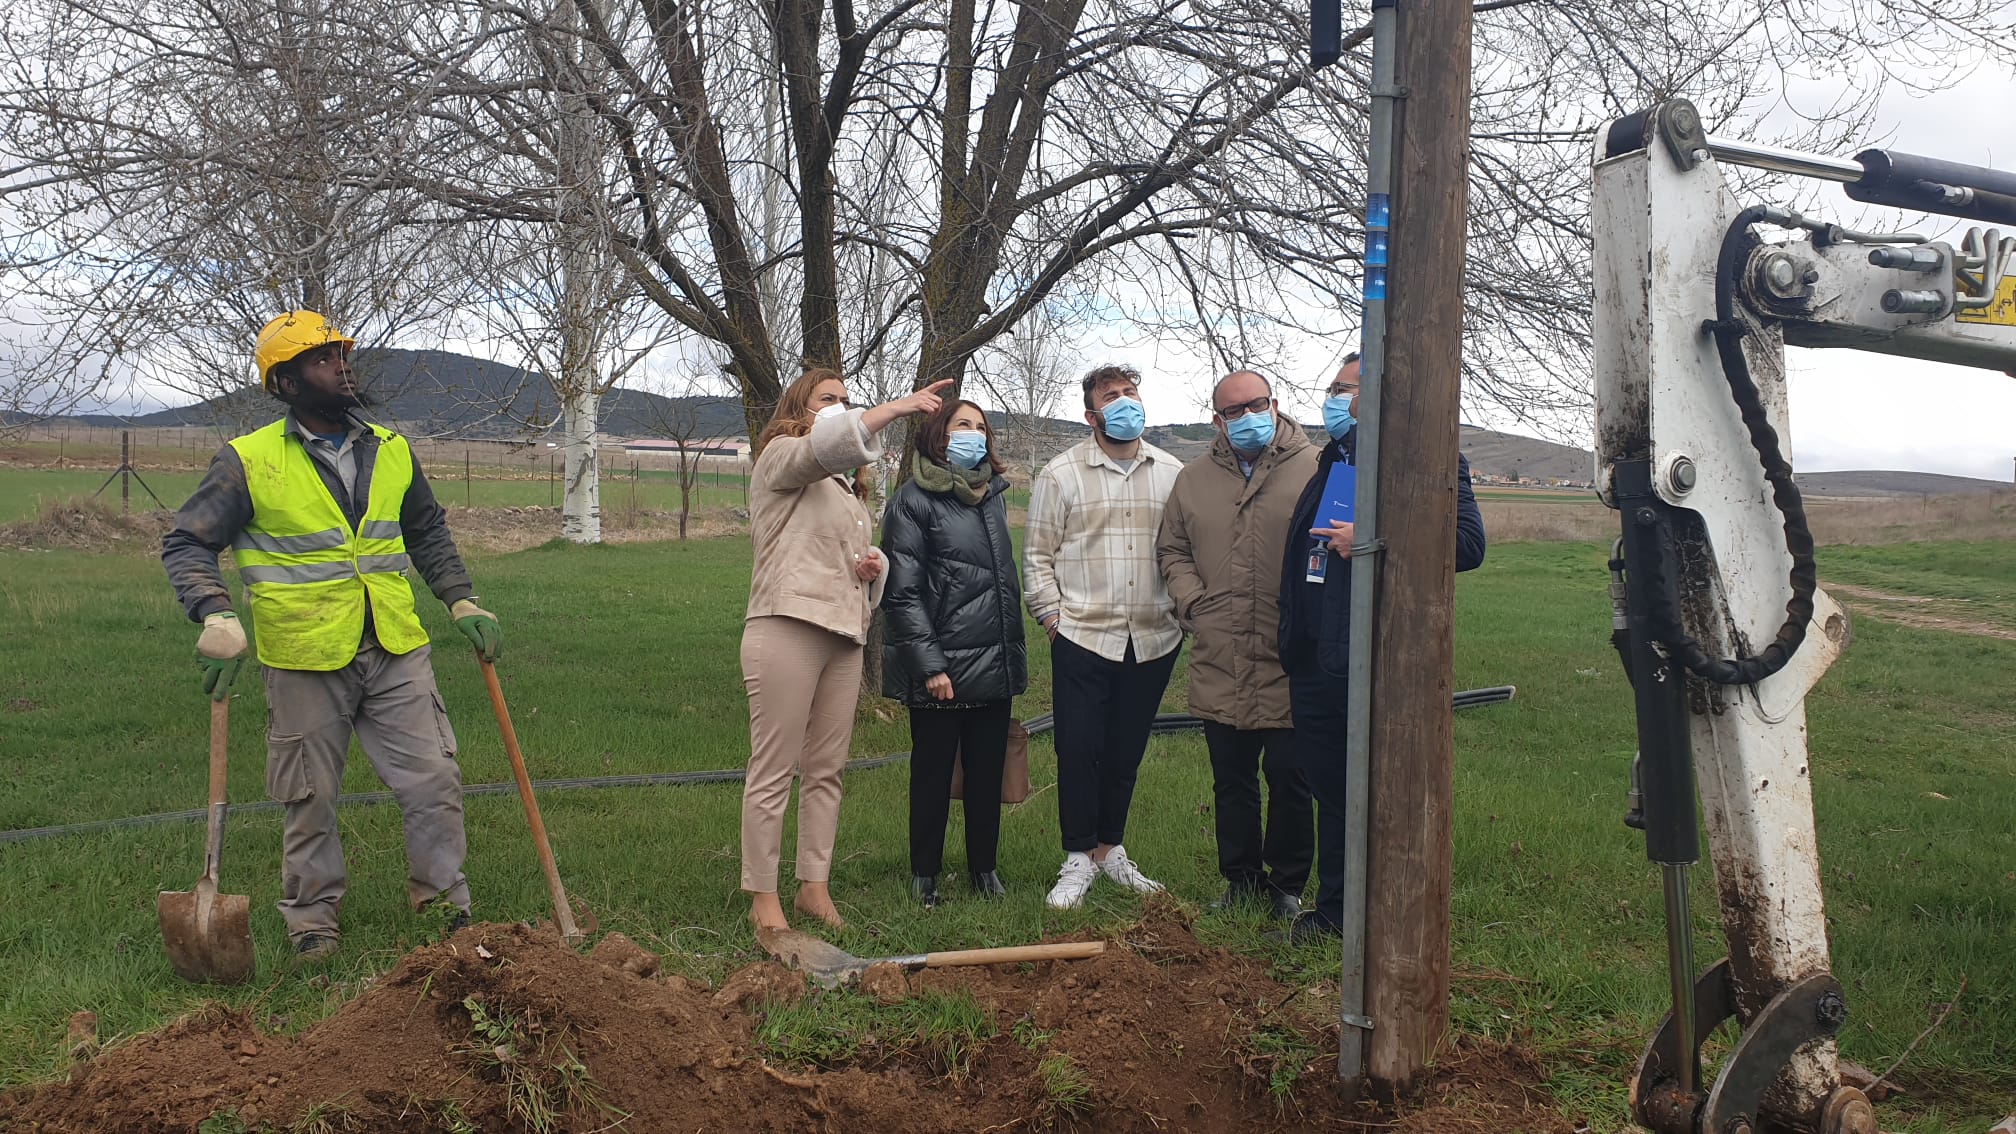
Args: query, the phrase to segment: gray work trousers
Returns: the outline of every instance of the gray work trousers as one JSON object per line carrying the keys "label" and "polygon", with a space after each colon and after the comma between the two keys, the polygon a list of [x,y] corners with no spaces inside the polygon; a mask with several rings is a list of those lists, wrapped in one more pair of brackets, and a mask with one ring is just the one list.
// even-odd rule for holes
{"label": "gray work trousers", "polygon": [[285,804],[281,901],[277,904],[293,941],[309,933],[336,937],[347,875],[337,821],[337,804],[352,733],[402,811],[409,872],[407,896],[416,910],[438,896],[466,910],[470,899],[462,868],[466,857],[460,770],[454,759],[456,743],[424,645],[404,655],[389,654],[367,635],[352,663],[338,670],[323,672],[263,668],[269,710],[267,784],[270,797]]}

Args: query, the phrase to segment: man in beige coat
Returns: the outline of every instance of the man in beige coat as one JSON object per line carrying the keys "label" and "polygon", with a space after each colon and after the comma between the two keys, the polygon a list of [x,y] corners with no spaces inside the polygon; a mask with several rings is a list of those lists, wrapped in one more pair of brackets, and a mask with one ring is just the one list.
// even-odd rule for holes
{"label": "man in beige coat", "polygon": [[[1157,559],[1180,623],[1193,637],[1188,674],[1189,708],[1203,723],[1214,774],[1215,820],[1221,873],[1228,883],[1220,907],[1264,900],[1276,920],[1295,917],[1313,860],[1313,805],[1308,784],[1294,763],[1288,683],[1277,654],[1280,569],[1298,496],[1315,471],[1318,453],[1299,425],[1280,414],[1265,377],[1245,369],[1225,376],[1213,390],[1213,421],[1219,431],[1208,458],[1186,464],[1177,478],[1158,532]],[[1263,835],[1260,777],[1264,769],[1269,798]]]}

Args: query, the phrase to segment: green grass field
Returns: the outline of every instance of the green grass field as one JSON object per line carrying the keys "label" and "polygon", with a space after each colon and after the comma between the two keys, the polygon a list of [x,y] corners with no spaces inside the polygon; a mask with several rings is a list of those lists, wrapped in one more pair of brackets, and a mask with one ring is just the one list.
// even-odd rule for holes
{"label": "green grass field", "polygon": [[[1541,1052],[1565,1110],[1606,1131],[1624,1124],[1623,1077],[1664,1004],[1664,951],[1657,877],[1620,817],[1633,738],[1628,693],[1609,645],[1602,547],[1578,544],[1510,544],[1459,581],[1458,688],[1517,683],[1516,702],[1457,716],[1454,1024],[1460,1032],[1518,1040]],[[2016,736],[2008,689],[2016,642],[1857,618],[1853,647],[1809,701],[1818,824],[1838,974],[1851,992],[1844,1053],[1880,1071],[1902,1052],[1967,981],[1956,1007],[1896,1072],[1911,1094],[1881,1110],[1886,1130],[1976,1134],[2016,1105]],[[746,756],[746,719],[736,660],[749,549],[736,538],[584,548],[557,546],[471,559],[481,593],[507,627],[502,675],[535,777],[740,767]],[[152,559],[139,555],[0,551],[0,831],[200,806],[207,708],[194,686],[193,636]],[[107,1038],[145,1030],[195,1006],[207,995],[172,978],[155,933],[154,893],[189,887],[201,869],[201,826],[177,824],[0,845],[0,1086],[59,1073],[65,1018],[88,1007]],[[737,786],[551,792],[541,801],[570,889],[600,916],[694,976],[718,976],[751,956],[737,880]],[[948,905],[929,915],[908,902],[902,766],[850,776],[833,888],[852,924],[836,940],[859,954],[999,944],[1129,918],[1136,904],[1100,887],[1083,910],[1054,915],[1040,901],[1058,860],[1049,742],[1031,751],[1038,794],[1005,818],[1000,865],[1011,899],[982,905],[954,885]],[[352,875],[342,951],[323,982],[287,970],[276,900],[279,816],[262,812],[233,819],[223,889],[251,895],[262,982],[224,996],[291,1030],[324,1016],[431,928],[403,909],[403,860],[396,809],[355,806],[342,819]],[[1128,849],[1181,900],[1201,906],[1219,891],[1209,817],[1210,769],[1198,736],[1158,738],[1142,771]],[[1955,544],[1824,550],[1822,577],[1986,605],[2016,584],[2009,546]],[[482,918],[540,918],[546,900],[515,798],[469,800],[470,873]],[[421,606],[441,648],[435,663],[470,783],[509,777],[473,662],[431,599]],[[1336,949],[1291,955],[1261,939],[1258,921],[1214,913],[1199,923],[1209,940],[1267,957],[1289,981],[1328,979]],[[263,798],[261,688],[248,674],[233,705],[233,800]],[[855,734],[857,756],[902,750],[905,721],[867,710]],[[1707,867],[1696,869],[1698,950],[1704,962],[1722,953]],[[1048,657],[1037,649],[1023,717],[1048,710]],[[379,786],[356,755],[347,790]],[[956,816],[947,869],[961,869]]]}

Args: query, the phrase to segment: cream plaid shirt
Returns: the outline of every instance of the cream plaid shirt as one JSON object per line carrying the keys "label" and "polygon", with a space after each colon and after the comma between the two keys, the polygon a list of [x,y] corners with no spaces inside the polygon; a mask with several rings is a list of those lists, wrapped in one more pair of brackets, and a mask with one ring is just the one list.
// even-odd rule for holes
{"label": "cream plaid shirt", "polygon": [[1038,621],[1058,613],[1058,634],[1110,661],[1123,661],[1131,638],[1138,662],[1159,658],[1181,646],[1182,632],[1157,565],[1155,546],[1164,508],[1182,464],[1171,455],[1143,441],[1132,469],[1125,471],[1090,438],[1053,458],[1033,482],[1025,544],[1025,602]]}

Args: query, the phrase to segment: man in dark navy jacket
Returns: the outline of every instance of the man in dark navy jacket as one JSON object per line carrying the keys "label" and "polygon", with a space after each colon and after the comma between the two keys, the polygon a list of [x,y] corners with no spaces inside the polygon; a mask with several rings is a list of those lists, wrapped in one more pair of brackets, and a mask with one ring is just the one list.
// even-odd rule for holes
{"label": "man in dark navy jacket", "polygon": [[[1290,940],[1299,944],[1339,934],[1343,918],[1344,820],[1350,642],[1351,573],[1348,552],[1353,536],[1349,522],[1327,529],[1327,537],[1312,536],[1320,496],[1336,462],[1355,463],[1356,421],[1352,415],[1360,377],[1358,355],[1349,355],[1329,388],[1324,407],[1325,426],[1332,439],[1297,504],[1284,559],[1280,605],[1280,658],[1289,677],[1296,759],[1315,797],[1318,887],[1314,906],[1291,926]],[[1486,550],[1486,534],[1473,492],[1467,460],[1459,454],[1457,473],[1456,571],[1468,571],[1482,564]],[[1321,581],[1310,582],[1312,546],[1321,541],[1327,550]]]}

